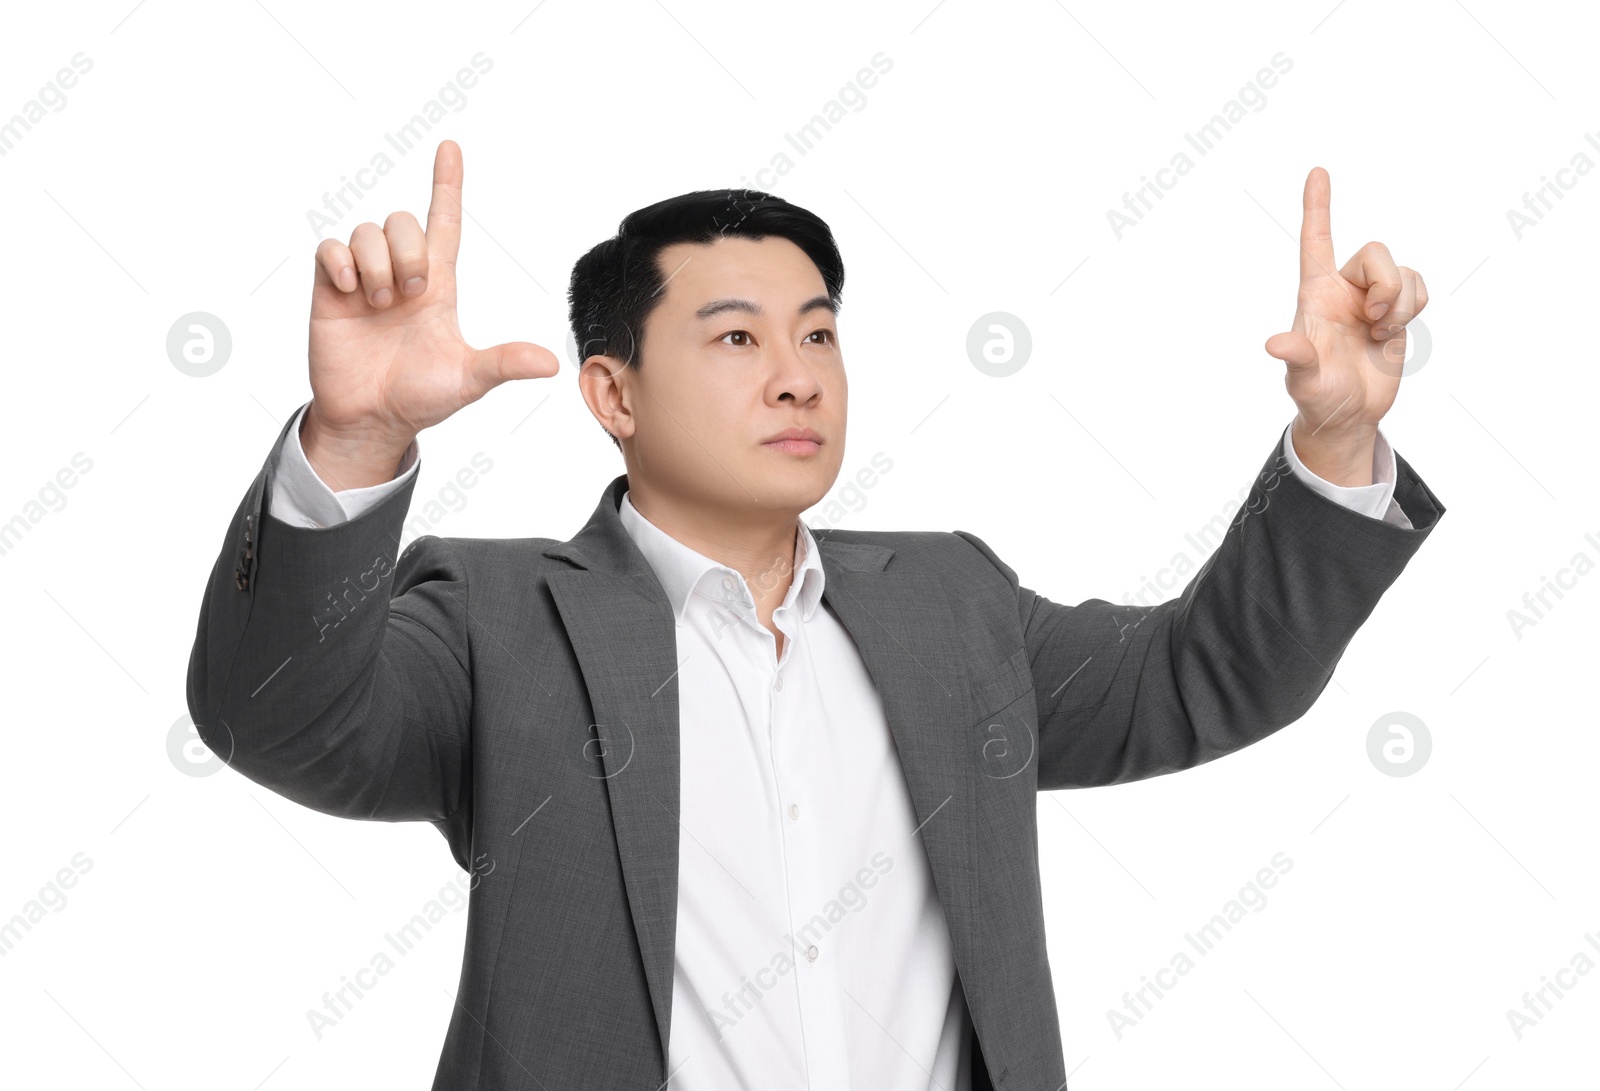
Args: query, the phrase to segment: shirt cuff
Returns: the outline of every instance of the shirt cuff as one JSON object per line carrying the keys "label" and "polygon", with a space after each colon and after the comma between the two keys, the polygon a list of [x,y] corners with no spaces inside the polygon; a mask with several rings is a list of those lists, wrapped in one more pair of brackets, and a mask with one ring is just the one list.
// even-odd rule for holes
{"label": "shirt cuff", "polygon": [[398,490],[417,469],[420,461],[419,443],[415,438],[400,459],[394,480],[366,487],[335,491],[326,484],[311,466],[300,441],[299,430],[308,402],[297,411],[275,465],[274,487],[269,498],[268,513],[275,518],[298,526],[325,528],[356,518]]}
{"label": "shirt cuff", "polygon": [[1283,448],[1293,473],[1312,490],[1341,505],[1369,517],[1377,518],[1405,529],[1415,529],[1393,497],[1397,469],[1393,450],[1380,428],[1377,432],[1372,473],[1374,483],[1363,486],[1339,486],[1320,477],[1304,465],[1294,449],[1291,422],[1284,431]]}

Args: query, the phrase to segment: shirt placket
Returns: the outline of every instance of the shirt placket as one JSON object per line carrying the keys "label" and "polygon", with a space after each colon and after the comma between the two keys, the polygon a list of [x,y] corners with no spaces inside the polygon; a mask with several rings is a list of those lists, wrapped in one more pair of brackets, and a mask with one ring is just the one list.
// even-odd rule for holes
{"label": "shirt placket", "polygon": [[[768,865],[760,870],[764,880],[753,890],[769,930],[751,934],[739,964],[766,968],[780,952],[794,959],[781,935],[786,926],[791,883],[781,822],[774,819],[773,811],[780,810],[777,764],[772,751],[772,697],[775,675],[771,634],[760,626],[742,576],[725,568],[704,591],[706,601],[696,614],[696,625],[726,663],[744,719],[761,760],[756,770],[762,784],[746,786],[736,794],[741,803],[730,819],[741,824],[746,851],[757,851]],[[802,1010],[786,977],[778,977],[779,983],[757,1001],[766,1009],[762,1021],[783,1038],[784,1052],[806,1061]],[[744,1066],[760,1063],[760,1051],[753,1052],[743,1021],[731,1032]],[[753,1027],[758,1022],[752,1015],[745,1015]]]}
{"label": "shirt placket", "polygon": [[773,635],[765,629],[764,660],[768,674],[769,739],[784,846],[784,866],[790,926],[784,941],[795,965],[794,976],[811,1088],[850,1087],[839,1006],[842,996],[839,961],[824,924],[806,930],[815,916],[827,922],[827,903],[832,896],[827,889],[829,843],[820,816],[815,763],[807,760],[805,729],[792,710],[802,705],[797,699],[808,679],[797,605],[781,606],[773,618],[785,636],[784,650],[776,660],[772,654]]}

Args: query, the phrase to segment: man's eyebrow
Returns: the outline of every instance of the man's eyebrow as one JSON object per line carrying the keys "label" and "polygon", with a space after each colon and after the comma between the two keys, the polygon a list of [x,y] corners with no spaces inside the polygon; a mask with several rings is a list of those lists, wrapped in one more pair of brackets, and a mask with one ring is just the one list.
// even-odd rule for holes
{"label": "man's eyebrow", "polygon": [[[759,304],[740,298],[723,298],[711,302],[698,309],[695,314],[696,319],[704,320],[729,311],[735,311],[749,314],[755,317],[762,317],[764,313]],[[809,299],[798,308],[797,314],[803,316],[817,309],[825,309],[831,314],[837,316],[838,307],[829,295],[823,294]]]}

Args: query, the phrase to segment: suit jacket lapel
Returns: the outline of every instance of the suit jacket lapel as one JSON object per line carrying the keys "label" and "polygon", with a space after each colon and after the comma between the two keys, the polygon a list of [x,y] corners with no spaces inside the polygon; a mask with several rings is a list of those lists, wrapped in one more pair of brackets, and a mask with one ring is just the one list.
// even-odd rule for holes
{"label": "suit jacket lapel", "polygon": [[629,907],[640,947],[664,1059],[669,1042],[676,916],[680,787],[678,700],[675,621],[671,605],[653,570],[621,524],[617,509],[628,480],[621,474],[607,487],[586,526],[571,540],[546,549],[545,555],[569,560],[579,567],[551,574],[548,583],[578,660],[593,711],[604,776]]}
{"label": "suit jacket lapel", "polygon": [[[670,1032],[677,899],[680,785],[679,696],[673,610],[654,572],[622,525],[617,510],[628,479],[620,474],[607,487],[586,526],[570,541],[545,548],[544,555],[565,559],[577,567],[552,574],[548,582],[580,666],[594,714],[624,882],[665,1058]],[[966,752],[970,683],[954,618],[939,581],[928,573],[885,568],[894,551],[887,547],[829,542],[825,532],[817,534],[825,576],[824,601],[850,633],[882,698],[917,818],[952,937],[958,968],[969,982],[976,879],[973,766]]]}

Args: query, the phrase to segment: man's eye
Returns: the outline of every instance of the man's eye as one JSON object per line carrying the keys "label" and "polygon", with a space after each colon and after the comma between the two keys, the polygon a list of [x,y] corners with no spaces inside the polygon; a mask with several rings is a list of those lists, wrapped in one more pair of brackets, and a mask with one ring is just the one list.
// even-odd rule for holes
{"label": "man's eye", "polygon": [[823,328],[813,332],[811,336],[815,336],[818,334],[823,334],[825,339],[823,343],[833,343],[835,339],[835,333],[830,329]]}
{"label": "man's eye", "polygon": [[728,337],[740,336],[748,339],[741,344],[747,344],[750,336],[747,331],[739,330],[735,330],[723,335],[723,341]]}

